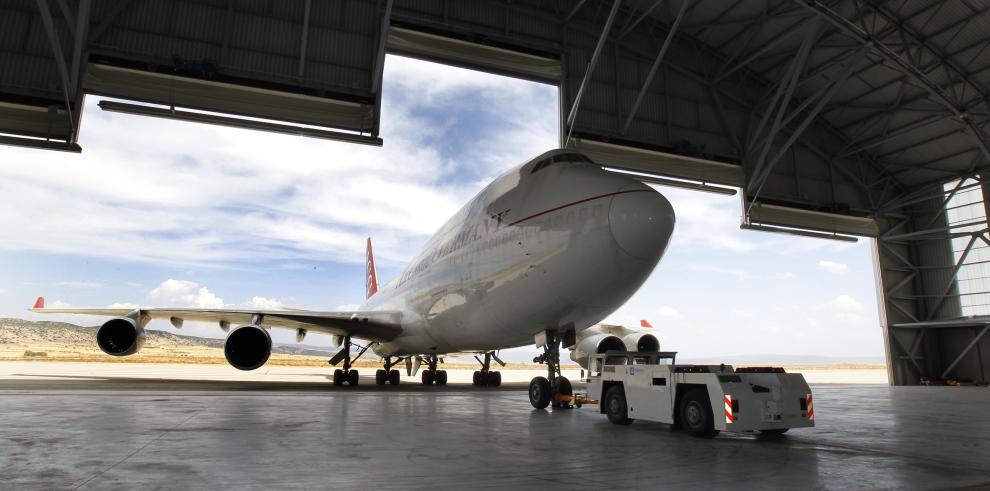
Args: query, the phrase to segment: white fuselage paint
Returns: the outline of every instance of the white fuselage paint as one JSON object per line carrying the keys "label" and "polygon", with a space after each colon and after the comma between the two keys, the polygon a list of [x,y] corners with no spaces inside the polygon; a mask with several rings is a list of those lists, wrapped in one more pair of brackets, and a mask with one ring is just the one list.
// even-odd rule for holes
{"label": "white fuselage paint", "polygon": [[[562,157],[576,152],[555,149],[503,174],[483,189],[437,231],[407,268],[368,300],[361,310],[402,310],[402,335],[373,349],[380,355],[436,354],[495,350],[533,343],[535,335],[547,329],[583,329],[599,322],[623,304],[648,278],[665,250],[674,227],[675,215],[669,203],[659,192],[625,175],[609,172],[579,156],[569,159]],[[557,157],[558,161],[533,172],[539,163]]]}

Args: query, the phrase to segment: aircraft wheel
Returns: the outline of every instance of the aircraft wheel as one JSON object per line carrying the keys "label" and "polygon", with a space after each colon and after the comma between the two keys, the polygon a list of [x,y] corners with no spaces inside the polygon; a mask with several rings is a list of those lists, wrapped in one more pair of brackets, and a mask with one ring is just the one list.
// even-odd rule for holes
{"label": "aircraft wheel", "polygon": [[428,370],[424,370],[422,374],[421,379],[423,385],[432,385],[435,379],[435,375],[433,371]]}
{"label": "aircraft wheel", "polygon": [[620,425],[630,425],[635,420],[628,418],[628,408],[623,388],[619,384],[609,388],[606,394],[604,402],[605,407],[605,411],[610,422]]}
{"label": "aircraft wheel", "polygon": [[681,424],[686,431],[693,436],[700,437],[709,438],[713,437],[719,433],[714,427],[712,410],[707,392],[704,389],[696,388],[687,392],[682,399],[680,410],[680,420]]}
{"label": "aircraft wheel", "polygon": [[493,387],[497,387],[501,385],[501,376],[500,372],[496,371],[494,372],[489,372],[488,381],[488,385]]}
{"label": "aircraft wheel", "polygon": [[475,386],[479,386],[483,385],[482,380],[482,372],[476,370],[473,374],[473,385]]}
{"label": "aircraft wheel", "polygon": [[447,384],[447,372],[444,370],[440,370],[435,373],[434,380],[436,385],[442,386]]}
{"label": "aircraft wheel", "polygon": [[[554,393],[563,395],[572,396],[573,392],[572,386],[568,379],[561,377],[557,379],[557,386]],[[558,401],[554,400],[553,405],[554,409],[568,409],[571,407],[569,401]]]}
{"label": "aircraft wheel", "polygon": [[343,376],[343,371],[340,369],[336,369],[333,374],[333,385],[336,386],[341,386],[343,382],[344,377]]}
{"label": "aircraft wheel", "polygon": [[400,374],[398,370],[390,370],[387,377],[389,383],[393,385],[399,385],[400,381]]}
{"label": "aircraft wheel", "polygon": [[347,381],[350,386],[355,387],[359,384],[359,374],[357,370],[349,370],[347,373]]}
{"label": "aircraft wheel", "polygon": [[387,377],[387,373],[384,369],[380,369],[376,371],[375,379],[376,385],[385,385]]}
{"label": "aircraft wheel", "polygon": [[532,406],[537,409],[545,409],[550,403],[552,396],[552,390],[548,379],[541,376],[532,379],[529,386],[529,397]]}

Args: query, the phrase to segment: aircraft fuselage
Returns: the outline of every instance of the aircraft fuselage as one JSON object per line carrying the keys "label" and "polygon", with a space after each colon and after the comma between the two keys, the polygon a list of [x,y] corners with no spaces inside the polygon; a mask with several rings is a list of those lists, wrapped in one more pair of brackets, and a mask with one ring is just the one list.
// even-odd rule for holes
{"label": "aircraft fuselage", "polygon": [[547,329],[583,329],[597,323],[621,306],[648,278],[665,251],[676,221],[671,205],[659,192],[625,175],[605,171],[581,155],[556,149],[509,171],[485,187],[437,231],[407,268],[367,301],[362,310],[402,310],[402,335],[374,347],[379,356],[484,351],[531,344],[536,334]]}

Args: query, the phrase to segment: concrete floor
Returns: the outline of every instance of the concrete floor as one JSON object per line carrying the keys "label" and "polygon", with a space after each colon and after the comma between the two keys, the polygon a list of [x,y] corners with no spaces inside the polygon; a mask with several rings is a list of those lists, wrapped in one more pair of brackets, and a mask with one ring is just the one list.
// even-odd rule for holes
{"label": "concrete floor", "polygon": [[661,424],[637,422],[628,427],[613,426],[592,408],[553,412],[532,410],[521,383],[487,390],[454,384],[443,388],[417,386],[336,388],[323,384],[61,379],[0,381],[0,489],[181,489],[236,488],[247,489],[516,488],[830,489],[989,489],[990,481],[990,390],[983,388],[815,385],[817,428],[794,430],[778,441],[725,433],[712,440],[695,439]]}

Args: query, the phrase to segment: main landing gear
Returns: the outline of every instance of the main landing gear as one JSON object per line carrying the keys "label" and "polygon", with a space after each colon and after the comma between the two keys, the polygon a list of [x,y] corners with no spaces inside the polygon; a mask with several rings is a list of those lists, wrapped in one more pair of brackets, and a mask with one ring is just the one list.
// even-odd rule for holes
{"label": "main landing gear", "polygon": [[422,372],[421,379],[423,385],[431,385],[435,384],[439,386],[447,385],[447,372],[444,370],[438,370],[437,367],[439,360],[437,354],[426,356],[425,362],[426,361],[428,368]]}
{"label": "main landing gear", "polygon": [[399,385],[400,381],[400,374],[398,370],[391,368],[400,362],[404,360],[404,358],[398,358],[393,362],[391,356],[386,356],[384,360],[384,369],[380,369],[376,371],[375,381],[377,385],[384,385],[387,383],[393,385]]}
{"label": "main landing gear", "polygon": [[488,352],[484,354],[484,361],[475,356],[475,358],[482,366],[481,370],[473,372],[473,386],[485,386],[496,387],[501,385],[501,376],[500,372],[490,370],[491,361],[493,359],[502,366],[506,364],[496,356],[494,352]]}
{"label": "main landing gear", "polygon": [[571,398],[573,391],[571,384],[568,379],[562,376],[560,370],[560,350],[561,338],[557,330],[547,330],[543,354],[533,359],[535,363],[547,364],[548,377],[535,377],[531,382],[529,388],[529,397],[533,408],[543,409],[552,404],[555,409],[569,409],[571,405]]}
{"label": "main landing gear", "polygon": [[[351,337],[347,335],[344,339],[341,350],[327,362],[334,367],[343,361],[343,367],[335,370],[333,374],[333,386],[341,386],[345,383],[352,387],[356,387],[359,382],[359,375],[357,370],[351,368],[353,362],[359,358],[370,348],[371,344],[364,346],[356,345],[351,342]],[[351,353],[351,346],[358,346],[358,354],[352,360]]]}

